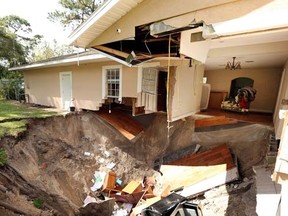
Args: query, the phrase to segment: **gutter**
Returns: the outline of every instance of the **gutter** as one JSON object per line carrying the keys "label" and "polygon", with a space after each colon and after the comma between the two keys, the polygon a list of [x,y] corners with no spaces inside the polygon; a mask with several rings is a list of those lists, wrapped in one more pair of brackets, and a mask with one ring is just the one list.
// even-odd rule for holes
{"label": "gutter", "polygon": [[51,66],[67,64],[71,63],[84,61],[95,60],[104,58],[106,57],[100,54],[92,54],[94,55],[85,56],[77,57],[79,56],[72,57],[74,58],[65,59],[43,62],[28,64],[14,67],[7,69],[10,71],[19,70],[23,70],[40,68],[51,67]]}

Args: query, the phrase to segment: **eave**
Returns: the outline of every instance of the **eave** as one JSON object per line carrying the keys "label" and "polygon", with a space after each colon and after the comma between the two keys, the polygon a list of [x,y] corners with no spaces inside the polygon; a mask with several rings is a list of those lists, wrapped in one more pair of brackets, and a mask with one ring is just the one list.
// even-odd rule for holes
{"label": "eave", "polygon": [[80,54],[75,54],[67,56],[68,57],[64,56],[48,59],[46,60],[24,65],[17,66],[10,68],[9,67],[9,71],[13,71],[17,70],[21,71],[24,70],[33,69],[46,68],[58,66],[64,66],[76,64],[78,65],[83,63],[96,62],[100,62],[106,60],[111,60],[98,53],[97,54],[93,54],[81,56]]}
{"label": "eave", "polygon": [[68,44],[78,47],[87,48],[91,42],[117,21],[123,16],[128,13],[131,9],[137,6],[143,0],[108,0],[97,10],[82,24],[68,37]]}

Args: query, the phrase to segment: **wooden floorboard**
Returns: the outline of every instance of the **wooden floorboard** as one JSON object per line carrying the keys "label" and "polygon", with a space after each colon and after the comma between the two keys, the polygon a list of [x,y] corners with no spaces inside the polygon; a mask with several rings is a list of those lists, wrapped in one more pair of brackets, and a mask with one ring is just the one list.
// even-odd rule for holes
{"label": "wooden floorboard", "polygon": [[244,121],[253,123],[257,123],[266,125],[273,126],[273,114],[271,113],[261,113],[253,112],[243,113],[228,111],[224,111],[220,109],[208,109],[208,110],[197,113],[198,114],[202,115],[215,116],[224,116],[227,118],[231,118],[236,119],[239,121]]}
{"label": "wooden floorboard", "polygon": [[[187,193],[194,193],[209,189],[218,185],[224,184],[230,181],[234,180],[238,178],[238,171],[237,167],[234,162],[232,156],[228,147],[225,143],[216,147],[201,153],[195,154],[191,154],[181,159],[177,160],[173,162],[168,165],[161,165],[161,171],[163,174],[163,178],[164,186],[170,186],[171,190],[174,190],[178,188],[182,187],[186,188],[191,187]],[[195,184],[199,185],[199,191],[196,186],[196,190],[193,185],[197,185]]]}
{"label": "wooden floorboard", "polygon": [[144,128],[140,123],[133,119],[133,117],[128,115],[127,113],[119,109],[112,109],[110,114],[108,109],[102,108],[100,110],[96,112],[100,117],[106,121],[121,133],[126,137],[131,140],[132,139],[136,136],[142,131],[144,130]]}
{"label": "wooden floorboard", "polygon": [[195,120],[195,127],[206,127],[220,125],[234,124],[238,122],[238,120],[237,119],[229,118],[225,117],[227,116],[212,116],[210,117],[198,119]]}
{"label": "wooden floorboard", "polygon": [[233,160],[232,156],[228,147],[225,143],[216,147],[201,153],[196,154],[194,153],[193,155],[193,153],[178,160],[168,163],[171,165],[192,166],[208,166],[226,164],[227,169],[230,169],[236,166]]}

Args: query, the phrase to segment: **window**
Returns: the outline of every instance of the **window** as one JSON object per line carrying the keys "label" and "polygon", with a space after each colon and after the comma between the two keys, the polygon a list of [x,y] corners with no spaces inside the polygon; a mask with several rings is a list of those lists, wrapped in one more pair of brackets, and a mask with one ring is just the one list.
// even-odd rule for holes
{"label": "window", "polygon": [[142,83],[142,91],[147,93],[156,94],[157,78],[157,74],[158,70],[154,68],[143,68]]}
{"label": "window", "polygon": [[122,70],[121,66],[117,65],[113,65],[115,66],[104,66],[102,69],[102,99],[113,98],[117,98],[120,102],[122,98],[121,85]]}
{"label": "window", "polygon": [[107,97],[113,98],[117,98],[119,97],[120,87],[120,71],[117,67],[116,69],[107,69],[106,73],[107,81]]}

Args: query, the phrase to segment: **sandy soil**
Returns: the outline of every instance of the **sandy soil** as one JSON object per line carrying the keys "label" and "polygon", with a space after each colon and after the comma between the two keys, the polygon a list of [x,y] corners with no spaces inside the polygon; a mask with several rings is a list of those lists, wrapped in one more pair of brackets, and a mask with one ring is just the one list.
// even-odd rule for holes
{"label": "sandy soil", "polygon": [[[253,165],[261,163],[266,153],[266,142],[271,129],[260,125],[255,125],[218,132],[204,132],[194,133],[194,118],[188,118],[184,121],[180,120],[172,124],[170,131],[168,131],[165,115],[161,114],[156,115],[146,130],[133,140],[130,141],[108,124],[104,122],[94,113],[89,112],[78,114],[72,114],[44,119],[32,119],[29,123],[27,131],[16,138],[12,137],[6,137],[1,140],[0,147],[7,151],[9,158],[9,166],[5,168],[0,168],[0,186],[5,187],[0,192],[1,201],[13,206],[30,215],[77,215],[86,196],[91,193],[90,188],[93,184],[92,179],[95,171],[109,171],[109,165],[114,164],[113,170],[117,173],[117,178],[121,179],[125,185],[132,179],[141,181],[144,176],[159,176],[159,173],[153,170],[154,161],[170,153],[197,144],[201,144],[201,151],[222,143],[226,142],[238,159],[241,177],[249,177],[250,186],[238,191],[227,190],[227,186],[221,189],[214,195],[208,192],[202,198],[195,201],[200,203],[207,212],[211,211],[215,215],[254,215],[255,205],[255,193],[251,169]],[[35,208],[32,203],[32,199],[40,198],[45,201],[42,210]],[[15,212],[0,207],[0,215],[19,215]],[[229,207],[219,205],[228,197]],[[243,206],[250,211],[243,213]],[[237,212],[232,214],[226,212]],[[236,205],[240,202],[241,206]]]}

